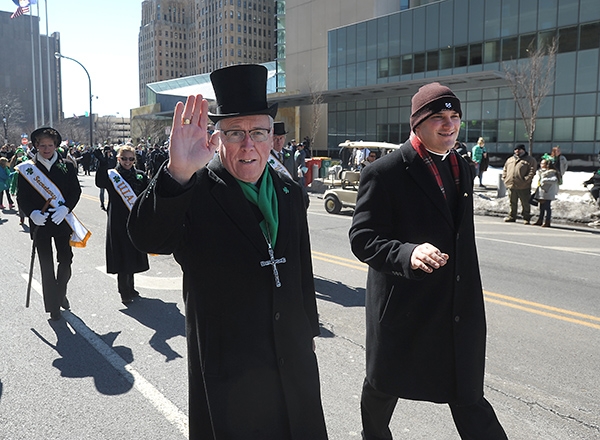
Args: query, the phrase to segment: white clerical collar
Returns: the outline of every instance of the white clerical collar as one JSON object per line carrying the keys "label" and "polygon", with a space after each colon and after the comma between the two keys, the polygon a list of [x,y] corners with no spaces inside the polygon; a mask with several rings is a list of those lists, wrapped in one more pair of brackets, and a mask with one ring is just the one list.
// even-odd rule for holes
{"label": "white clerical collar", "polygon": [[435,152],[428,149],[425,149],[429,152],[428,153],[441,157],[442,162],[447,157],[450,152],[450,150],[442,154],[442,153]]}
{"label": "white clerical collar", "polygon": [[39,153],[37,153],[36,158],[37,162],[41,163],[49,172],[53,164],[57,161],[58,157],[58,153],[55,151],[53,155],[50,159],[46,159],[42,157]]}

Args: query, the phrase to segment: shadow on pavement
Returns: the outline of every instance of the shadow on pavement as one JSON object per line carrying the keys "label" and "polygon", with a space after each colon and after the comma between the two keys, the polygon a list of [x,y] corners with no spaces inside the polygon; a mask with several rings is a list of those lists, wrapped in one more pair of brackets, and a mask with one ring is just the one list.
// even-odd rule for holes
{"label": "shadow on pavement", "polygon": [[315,287],[317,294],[317,298],[323,300],[333,302],[341,305],[345,307],[364,307],[365,303],[365,289],[348,286],[339,281],[318,277],[314,277]]}
{"label": "shadow on pavement", "polygon": [[[31,330],[39,339],[58,353],[60,357],[51,364],[61,372],[61,377],[72,378],[83,378],[92,377],[97,390],[104,395],[118,395],[130,392],[134,379],[128,380],[112,367],[108,361],[92,347],[86,338],[78,333],[74,328],[67,326],[67,322],[64,318],[57,321],[49,321],[51,326],[57,337],[56,346],[47,340],[36,330],[32,328]],[[133,354],[131,349],[127,347],[112,347],[120,332],[111,332],[100,337],[110,347],[127,363],[131,363],[133,359]]]}
{"label": "shadow on pavement", "polygon": [[119,311],[133,318],[143,325],[155,331],[149,342],[150,346],[158,352],[165,356],[167,362],[179,358],[183,357],[170,347],[167,341],[172,338],[177,336],[181,336],[185,337],[185,318],[178,308],[176,303],[166,303],[160,299],[154,298],[139,297],[125,309]]}

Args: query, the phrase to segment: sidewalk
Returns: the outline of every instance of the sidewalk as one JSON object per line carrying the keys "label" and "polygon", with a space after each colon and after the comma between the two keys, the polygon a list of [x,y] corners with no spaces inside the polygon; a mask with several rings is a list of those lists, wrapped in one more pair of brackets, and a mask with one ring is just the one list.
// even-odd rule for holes
{"label": "sidewalk", "polygon": [[[567,171],[565,175],[556,200],[552,202],[552,223],[567,224],[583,226],[597,219],[591,216],[598,208],[589,192],[582,183],[591,177],[592,173],[588,172],[571,172]],[[498,198],[498,187],[502,169],[498,168],[489,168],[483,175],[483,183],[485,187],[480,189],[477,178],[474,189],[474,210],[476,215],[481,215],[505,217],[510,207],[507,196]],[[535,220],[540,208],[532,206],[532,211]],[[533,180],[532,191],[537,184],[537,180]]]}

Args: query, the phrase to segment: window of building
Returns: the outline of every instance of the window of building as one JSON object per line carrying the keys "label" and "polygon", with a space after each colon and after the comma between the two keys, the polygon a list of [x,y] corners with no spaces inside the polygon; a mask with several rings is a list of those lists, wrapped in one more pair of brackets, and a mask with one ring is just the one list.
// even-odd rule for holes
{"label": "window of building", "polygon": [[425,70],[425,59],[426,61],[425,53],[419,53],[414,55],[414,63],[413,72],[416,73],[424,72]]}
{"label": "window of building", "polygon": [[484,63],[494,63],[499,61],[500,57],[500,41],[495,39],[494,41],[484,42]]}
{"label": "window of building", "polygon": [[518,51],[518,37],[511,37],[502,39],[502,58],[501,56],[502,61],[508,61],[512,60],[517,59],[519,54]]}
{"label": "window of building", "polygon": [[537,49],[536,42],[536,34],[528,34],[526,35],[521,35],[519,38],[520,42],[519,43],[519,58],[523,59],[528,58],[531,51],[535,51]]}
{"label": "window of building", "polygon": [[401,73],[402,75],[411,74],[413,71],[413,57],[412,53],[407,55],[403,55],[402,57],[401,68]]}
{"label": "window of building", "polygon": [[445,69],[449,69],[453,67],[453,50],[450,46],[450,48],[445,48],[440,50],[439,63],[439,68],[440,70]]}
{"label": "window of building", "polygon": [[582,24],[580,30],[580,50],[593,49],[600,47],[600,22],[594,22],[596,23]]}
{"label": "window of building", "polygon": [[378,60],[378,78],[382,78],[390,76],[389,75],[389,60],[388,58],[385,58]]}
{"label": "window of building", "polygon": [[482,43],[477,43],[475,44],[471,44],[469,47],[469,62],[468,64],[472,66],[475,65],[479,65],[483,64],[483,47]]}
{"label": "window of building", "polygon": [[558,52],[560,53],[576,51],[577,49],[578,34],[578,30],[577,26],[559,29],[559,43]]}
{"label": "window of building", "polygon": [[457,46],[459,47],[455,47],[454,54],[454,67],[462,67],[467,66],[468,62],[468,46]]}

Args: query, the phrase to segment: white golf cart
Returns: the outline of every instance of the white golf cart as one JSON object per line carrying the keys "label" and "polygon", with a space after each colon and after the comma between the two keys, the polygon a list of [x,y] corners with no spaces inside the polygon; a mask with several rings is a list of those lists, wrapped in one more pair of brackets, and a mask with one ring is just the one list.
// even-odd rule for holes
{"label": "white golf cart", "polygon": [[[360,172],[351,170],[341,170],[338,176],[335,170],[330,170],[330,177],[327,181],[329,188],[324,194],[324,207],[327,212],[333,214],[338,214],[342,208],[355,208],[360,177]],[[340,148],[348,149],[361,148],[371,151],[378,151],[378,157],[388,154],[401,147],[399,145],[382,142],[354,141],[347,141],[339,144]]]}

